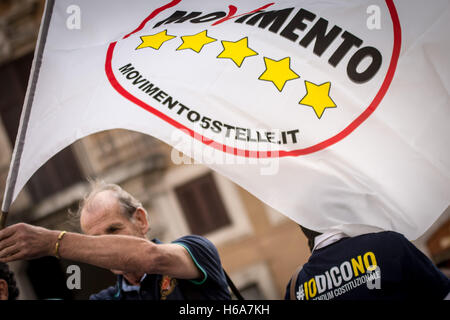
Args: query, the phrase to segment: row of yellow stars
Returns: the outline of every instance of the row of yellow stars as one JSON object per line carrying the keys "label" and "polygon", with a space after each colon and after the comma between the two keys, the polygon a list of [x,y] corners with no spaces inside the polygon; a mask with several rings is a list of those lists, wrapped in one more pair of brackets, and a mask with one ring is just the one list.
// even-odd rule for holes
{"label": "row of yellow stars", "polygon": [[[272,82],[281,93],[284,86],[287,81],[300,78],[290,67],[290,58],[287,57],[277,61],[264,56],[264,61],[266,69],[258,79]],[[322,116],[325,108],[335,108],[336,106],[329,95],[331,83],[327,82],[320,85],[304,80],[307,92],[305,96],[298,103],[312,107],[319,120]],[[216,58],[226,58],[230,59],[240,68],[245,58],[257,55],[259,54],[248,47],[248,38],[246,37],[234,42],[230,41],[221,41],[224,49]],[[183,42],[176,50],[190,49],[199,53],[205,45],[218,40],[208,36],[206,30],[194,35],[180,36]],[[159,50],[163,43],[177,37],[172,35],[167,35],[167,29],[153,35],[140,36],[142,43],[135,49],[150,48]]]}

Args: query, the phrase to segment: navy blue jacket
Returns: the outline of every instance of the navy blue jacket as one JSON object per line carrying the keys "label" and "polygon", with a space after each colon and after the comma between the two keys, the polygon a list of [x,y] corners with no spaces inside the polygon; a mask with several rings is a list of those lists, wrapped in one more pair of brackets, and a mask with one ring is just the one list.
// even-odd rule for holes
{"label": "navy blue jacket", "polygon": [[[442,299],[450,292],[450,280],[419,250],[401,234],[395,232],[385,231],[387,232],[372,233],[350,238],[344,238],[330,245],[314,251],[308,261],[303,267],[297,278],[295,290],[297,300],[327,300],[338,299],[345,300],[400,299]],[[287,286],[285,298],[290,300],[290,282]]]}

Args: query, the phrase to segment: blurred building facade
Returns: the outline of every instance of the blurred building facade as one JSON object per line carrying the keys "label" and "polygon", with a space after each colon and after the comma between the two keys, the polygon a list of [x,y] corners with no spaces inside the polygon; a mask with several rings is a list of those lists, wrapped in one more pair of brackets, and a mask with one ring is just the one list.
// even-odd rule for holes
{"label": "blurred building facade", "polygon": [[[306,262],[309,256],[306,240],[295,223],[269,207],[235,184],[204,166],[191,164],[175,165],[170,159],[181,156],[157,139],[135,132],[123,130],[112,130],[98,133],[84,138],[57,154],[34,175],[13,205],[8,223],[21,221],[60,230],[79,231],[79,224],[68,216],[68,210],[76,211],[79,201],[88,190],[87,177],[100,179],[120,185],[140,200],[149,212],[151,225],[150,238],[156,237],[166,243],[186,234],[199,234],[207,237],[217,246],[225,269],[247,298],[260,299],[283,299],[285,287],[292,273],[298,265]],[[2,196],[8,170],[33,56],[33,52],[44,4],[42,0],[2,0],[0,4],[0,192]],[[27,262],[16,262],[12,264],[21,290],[21,299],[44,299],[48,298],[85,299],[92,293],[114,283],[115,277],[105,270],[69,261],[59,261],[53,258],[43,258]],[[450,229],[448,213],[416,243],[423,251],[441,261],[448,261],[450,249]],[[80,264],[82,275],[81,290],[68,290],[66,286],[66,267],[71,264]]]}

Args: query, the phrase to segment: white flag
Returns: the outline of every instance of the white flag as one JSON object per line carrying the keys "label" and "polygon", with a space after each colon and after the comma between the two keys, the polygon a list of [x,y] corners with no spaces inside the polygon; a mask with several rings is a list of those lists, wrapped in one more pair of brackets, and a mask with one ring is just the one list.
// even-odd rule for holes
{"label": "white flag", "polygon": [[375,0],[367,1],[262,1],[132,0],[60,0],[48,1],[42,24],[3,205],[5,211],[33,173],[53,155],[78,139],[102,130],[121,128],[142,132],[158,138],[231,179],[268,204],[304,226],[319,231],[334,228],[353,234],[379,229],[396,230],[411,239],[420,236],[450,204],[449,64],[450,41],[448,35],[450,18],[448,1]]}

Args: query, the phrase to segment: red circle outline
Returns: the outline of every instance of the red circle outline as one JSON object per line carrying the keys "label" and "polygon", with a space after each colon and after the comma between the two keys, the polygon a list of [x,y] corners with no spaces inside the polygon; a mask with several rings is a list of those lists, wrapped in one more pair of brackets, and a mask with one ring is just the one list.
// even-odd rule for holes
{"label": "red circle outline", "polygon": [[[338,142],[346,137],[364,122],[376,109],[384,97],[392,81],[397,65],[400,53],[401,43],[401,28],[399,18],[393,0],[386,0],[386,4],[389,10],[393,25],[394,43],[390,63],[385,77],[379,90],[370,104],[362,113],[340,132],[332,137],[310,147],[288,151],[284,150],[272,151],[257,151],[245,150],[225,145],[217,142],[197,133],[193,130],[180,123],[158,110],[132,95],[121,86],[113,74],[111,62],[117,41],[110,43],[107,51],[105,65],[105,71],[108,79],[115,90],[130,101],[134,103],[165,121],[178,129],[182,130],[193,138],[209,146],[226,153],[252,158],[270,158],[305,155],[313,153],[324,149]],[[152,12],[136,29],[122,38],[122,40],[141,30],[147,22],[163,11],[178,4],[182,0],[175,0]]]}

